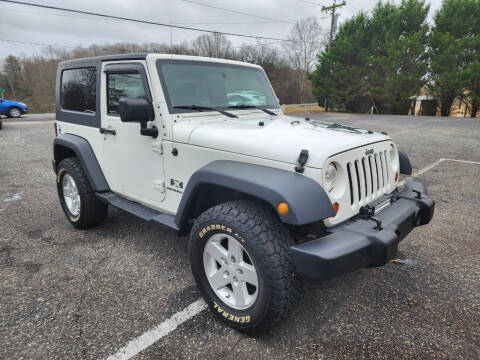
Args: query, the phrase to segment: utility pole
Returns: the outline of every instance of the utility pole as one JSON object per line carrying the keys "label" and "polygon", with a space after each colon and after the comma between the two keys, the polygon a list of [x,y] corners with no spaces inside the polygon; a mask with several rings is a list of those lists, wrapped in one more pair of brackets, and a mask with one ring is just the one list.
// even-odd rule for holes
{"label": "utility pole", "polygon": [[[333,41],[333,36],[336,30],[337,17],[336,10],[338,8],[346,5],[346,1],[345,0],[341,3],[337,4],[335,0],[333,0],[333,4],[329,6],[322,6],[322,11],[326,13],[331,12],[331,26],[329,40],[329,45],[331,45]],[[327,111],[329,110],[328,95],[326,95],[324,101],[324,110]]]}
{"label": "utility pole", "polygon": [[343,3],[336,4],[336,0],[334,0],[333,4],[329,6],[322,6],[322,11],[327,13],[331,11],[331,25],[329,41],[329,45],[331,45],[333,41],[333,36],[335,32],[336,28],[336,9],[338,8],[346,5],[346,1],[341,2]]}

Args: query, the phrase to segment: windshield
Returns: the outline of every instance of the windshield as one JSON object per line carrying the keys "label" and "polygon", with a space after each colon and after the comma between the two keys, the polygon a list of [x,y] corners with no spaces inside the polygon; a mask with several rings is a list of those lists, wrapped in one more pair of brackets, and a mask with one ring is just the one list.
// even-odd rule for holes
{"label": "windshield", "polygon": [[180,60],[158,60],[157,66],[162,84],[169,108],[170,113],[177,113],[190,112],[195,110],[185,108],[193,105],[198,106],[222,108],[239,105],[252,105],[264,108],[278,109],[278,103],[270,85],[263,71],[257,68],[245,66],[220,63]]}

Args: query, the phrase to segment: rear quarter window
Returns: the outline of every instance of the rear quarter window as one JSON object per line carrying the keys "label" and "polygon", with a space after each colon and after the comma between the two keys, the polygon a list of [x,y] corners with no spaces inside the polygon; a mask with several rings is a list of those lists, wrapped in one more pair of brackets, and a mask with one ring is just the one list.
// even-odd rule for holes
{"label": "rear quarter window", "polygon": [[61,79],[60,100],[62,109],[67,110],[94,114],[96,111],[96,85],[97,77],[96,68],[92,67],[84,67],[86,68],[68,69],[63,71]]}

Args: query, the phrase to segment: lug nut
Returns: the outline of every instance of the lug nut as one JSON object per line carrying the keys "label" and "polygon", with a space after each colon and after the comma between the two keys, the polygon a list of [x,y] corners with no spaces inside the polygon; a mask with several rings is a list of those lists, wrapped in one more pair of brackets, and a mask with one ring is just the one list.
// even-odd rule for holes
{"label": "lug nut", "polygon": [[237,270],[237,271],[239,275],[242,275],[243,273],[244,272],[240,269]]}
{"label": "lug nut", "polygon": [[229,272],[227,271],[225,271],[224,276],[228,277],[229,276]]}
{"label": "lug nut", "polygon": [[232,254],[231,258],[231,262],[234,263],[236,262],[234,261],[236,261],[234,256]]}
{"label": "lug nut", "polygon": [[233,281],[237,281],[237,279],[234,275],[233,280]]}

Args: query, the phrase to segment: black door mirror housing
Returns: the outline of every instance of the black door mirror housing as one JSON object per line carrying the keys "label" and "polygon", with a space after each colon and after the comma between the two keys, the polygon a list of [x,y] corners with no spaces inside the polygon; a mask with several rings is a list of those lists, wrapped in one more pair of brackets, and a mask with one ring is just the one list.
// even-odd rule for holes
{"label": "black door mirror housing", "polygon": [[152,104],[148,100],[144,99],[139,99],[119,98],[119,111],[120,117],[122,122],[134,122],[145,123],[154,119],[154,112]]}
{"label": "black door mirror housing", "polygon": [[156,127],[148,128],[146,122],[154,120],[155,115],[152,103],[145,99],[137,99],[119,98],[119,111],[120,117],[122,122],[140,122],[140,134],[144,136],[150,136],[154,138],[158,138],[158,130]]}

